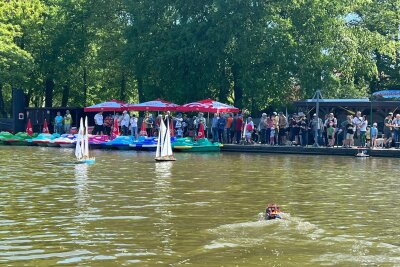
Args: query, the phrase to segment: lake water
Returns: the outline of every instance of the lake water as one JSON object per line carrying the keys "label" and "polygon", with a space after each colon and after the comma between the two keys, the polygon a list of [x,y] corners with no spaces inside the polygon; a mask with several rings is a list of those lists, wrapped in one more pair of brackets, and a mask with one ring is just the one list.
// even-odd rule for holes
{"label": "lake water", "polygon": [[[251,266],[400,266],[400,193],[399,159],[285,155],[219,153],[205,154],[176,154],[177,162],[154,163],[154,153],[127,151],[92,151],[97,160],[94,165],[73,164],[73,149],[0,146],[0,266]],[[284,220],[260,221],[268,202],[278,202],[284,212]]]}

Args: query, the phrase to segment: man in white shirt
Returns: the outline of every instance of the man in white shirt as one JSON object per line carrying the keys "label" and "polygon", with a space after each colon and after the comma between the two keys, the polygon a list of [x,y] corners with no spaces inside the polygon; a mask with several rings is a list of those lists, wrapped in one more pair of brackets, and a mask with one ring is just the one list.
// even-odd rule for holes
{"label": "man in white shirt", "polygon": [[353,119],[352,118],[352,123],[353,123],[355,127],[354,138],[357,138],[357,146],[358,145],[361,145],[361,143],[359,144],[358,141],[360,141],[360,129],[362,122],[362,118],[363,118],[360,111],[357,111],[357,112]]}
{"label": "man in white shirt", "polygon": [[399,148],[400,126],[400,114],[396,114],[395,119],[392,120],[393,129],[393,137],[395,144],[395,148]]}
{"label": "man in white shirt", "polygon": [[122,134],[125,136],[129,135],[128,134],[130,119],[130,117],[126,110],[124,111],[123,112],[123,113],[121,117],[121,124]]}
{"label": "man in white shirt", "polygon": [[103,112],[101,111],[94,116],[95,126],[93,132],[93,134],[97,135],[97,134],[101,133],[99,134],[103,135]]}
{"label": "man in white shirt", "polygon": [[361,122],[360,127],[360,137],[361,145],[363,148],[366,144],[366,134],[368,123],[368,122],[365,115],[363,117],[359,118]]}
{"label": "man in white shirt", "polygon": [[135,114],[133,114],[130,120],[131,134],[136,140],[137,135],[138,123],[138,119]]}

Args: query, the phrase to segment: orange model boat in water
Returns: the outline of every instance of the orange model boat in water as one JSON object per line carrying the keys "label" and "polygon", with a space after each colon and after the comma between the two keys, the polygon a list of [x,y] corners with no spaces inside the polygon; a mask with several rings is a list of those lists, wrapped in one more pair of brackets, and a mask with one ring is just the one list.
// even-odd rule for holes
{"label": "orange model boat in water", "polygon": [[269,204],[268,204],[266,208],[266,214],[265,216],[266,220],[277,219],[282,219],[281,214],[280,208],[277,204],[273,203]]}

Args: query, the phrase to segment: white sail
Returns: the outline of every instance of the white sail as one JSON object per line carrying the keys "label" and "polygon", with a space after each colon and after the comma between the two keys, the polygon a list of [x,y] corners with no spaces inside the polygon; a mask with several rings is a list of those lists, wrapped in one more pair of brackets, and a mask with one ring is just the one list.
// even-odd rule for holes
{"label": "white sail", "polygon": [[85,128],[84,139],[83,150],[83,154],[84,158],[88,159],[89,157],[89,150],[88,133],[88,121],[86,116],[85,118]]}
{"label": "white sail", "polygon": [[166,116],[167,122],[167,127],[165,124],[163,119],[161,119],[160,124],[158,139],[157,145],[156,158],[154,158],[158,161],[168,161],[175,160],[172,153],[171,139],[169,125],[169,118],[170,117]]}
{"label": "white sail", "polygon": [[75,155],[78,161],[79,160],[83,158],[83,152],[82,154],[83,146],[82,148],[83,142],[83,120],[81,117],[80,124],[80,125],[77,137],[76,144]]}
{"label": "white sail", "polygon": [[163,157],[168,156],[167,149],[166,145],[167,145],[166,135],[167,129],[163,120],[161,120],[160,127],[161,136],[162,142],[161,153],[161,157]]}
{"label": "white sail", "polygon": [[[156,158],[159,158],[161,155],[162,139],[161,130],[160,128],[159,130],[157,143],[156,154]],[[161,128],[161,124],[160,127]]]}
{"label": "white sail", "polygon": [[167,122],[165,138],[165,144],[167,156],[171,156],[173,155],[172,151],[171,138],[169,122],[169,118],[167,116]]}

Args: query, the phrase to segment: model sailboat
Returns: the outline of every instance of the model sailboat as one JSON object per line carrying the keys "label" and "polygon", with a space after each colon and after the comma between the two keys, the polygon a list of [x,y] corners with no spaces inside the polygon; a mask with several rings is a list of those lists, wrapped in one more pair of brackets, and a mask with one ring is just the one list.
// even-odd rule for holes
{"label": "model sailboat", "polygon": [[168,116],[166,116],[167,126],[161,118],[160,125],[160,127],[159,131],[157,145],[155,161],[175,161],[175,159],[173,155],[171,143],[171,137],[170,133],[169,120]]}
{"label": "model sailboat", "polygon": [[95,162],[95,158],[90,158],[89,156],[89,152],[88,131],[88,127],[87,116],[85,119],[85,123],[84,125],[83,120],[81,117],[80,124],[76,144],[75,155],[77,159],[78,163],[88,163],[90,164]]}

